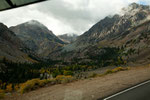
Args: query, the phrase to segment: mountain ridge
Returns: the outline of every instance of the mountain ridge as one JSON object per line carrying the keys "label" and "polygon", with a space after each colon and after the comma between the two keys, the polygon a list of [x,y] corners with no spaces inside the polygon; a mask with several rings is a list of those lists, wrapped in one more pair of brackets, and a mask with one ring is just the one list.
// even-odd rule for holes
{"label": "mountain ridge", "polygon": [[[149,36],[149,31],[150,31],[149,27],[150,19],[148,18],[150,15],[150,11],[149,6],[146,6],[133,3],[134,4],[129,5],[126,9],[131,9],[123,15],[120,15],[108,16],[98,22],[90,28],[90,29],[80,36],[72,43],[64,46],[61,51],[58,52],[50,55],[52,58],[59,59],[54,57],[54,55],[58,55],[56,56],[59,57],[59,55],[66,55],[62,57],[59,58],[61,59],[65,59],[65,61],[69,61],[75,59],[85,60],[83,62],[86,60],[92,60],[94,56],[98,58],[94,60],[96,61],[96,60],[101,58],[101,62],[103,60],[105,60],[100,57],[105,53],[111,56],[112,55],[109,50],[109,49],[113,51],[114,49],[114,55],[116,52],[116,56],[118,55],[125,60],[130,61],[128,60],[132,58],[132,60],[139,59],[141,60],[140,57],[143,54],[147,55],[143,60],[145,60],[149,57],[147,53],[149,50],[149,39],[147,39]],[[112,59],[106,59],[110,61]],[[143,41],[147,41],[148,42],[143,42]],[[141,52],[143,49],[143,53]],[[122,52],[121,54],[118,52]],[[113,58],[116,59],[118,58]]]}
{"label": "mountain ridge", "polygon": [[[98,22],[94,25],[87,31],[77,38],[76,42],[71,45],[64,47],[64,50],[68,50],[66,49],[69,48],[71,49],[68,51],[76,49],[76,47],[79,48],[86,47],[86,46],[95,44],[100,41],[109,38],[107,39],[114,37],[112,36],[117,36],[119,34],[123,33],[123,31],[130,29],[130,28],[140,24],[146,21],[147,20],[149,20],[150,13],[150,9],[148,9],[149,6],[140,5],[135,3],[133,3],[126,8],[124,8],[124,9],[135,8],[130,10],[132,11],[128,12],[127,11],[124,15],[120,15],[116,14],[116,15],[110,17],[108,16]],[[72,49],[70,48],[73,47]]]}
{"label": "mountain ridge", "polygon": [[51,31],[45,26],[39,22],[35,20],[32,20],[18,25],[16,26],[10,27],[10,31],[11,29],[27,46],[29,48],[34,52],[38,54],[43,57],[48,55],[49,53],[58,48],[63,46],[65,43],[56,36],[54,35],[52,31]]}

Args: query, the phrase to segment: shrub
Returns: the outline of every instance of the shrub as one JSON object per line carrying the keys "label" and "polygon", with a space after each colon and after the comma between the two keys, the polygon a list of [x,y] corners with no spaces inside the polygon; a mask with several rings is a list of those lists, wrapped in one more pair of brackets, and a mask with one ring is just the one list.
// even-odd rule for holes
{"label": "shrub", "polygon": [[129,67],[116,67],[118,68],[114,68],[112,71],[113,73],[121,71],[129,70]]}
{"label": "shrub", "polygon": [[14,88],[15,91],[18,91],[20,87],[20,85],[15,85]]}
{"label": "shrub", "polygon": [[109,74],[114,73],[121,71],[129,70],[131,68],[129,67],[119,67],[115,68],[111,70],[110,69],[105,72],[105,74]]}
{"label": "shrub", "polygon": [[0,99],[3,99],[5,95],[5,91],[1,89],[0,90]]}
{"label": "shrub", "polygon": [[[45,79],[44,82],[46,84],[53,82],[53,79]],[[42,80],[41,79],[41,81],[42,81]]]}
{"label": "shrub", "polygon": [[54,84],[56,84],[56,79],[47,79],[43,80],[37,79],[31,79],[33,80],[28,80],[28,81],[22,84],[21,83],[20,89],[20,93],[22,93],[22,94],[29,91],[33,90],[37,88],[42,87],[49,83]]}
{"label": "shrub", "polygon": [[57,84],[56,79],[51,79],[46,81],[52,85],[56,84],[56,82]]}
{"label": "shrub", "polygon": [[23,93],[33,90],[38,87],[40,83],[40,79],[31,79],[33,80],[29,80],[21,85],[20,89],[20,93]]}
{"label": "shrub", "polygon": [[71,75],[70,75],[66,76],[66,78],[67,82],[71,82],[75,80],[74,79]]}
{"label": "shrub", "polygon": [[67,76],[68,75],[73,75],[73,72],[71,71],[66,71],[66,70],[62,73]]}
{"label": "shrub", "polygon": [[68,83],[73,81],[75,79],[73,77],[69,75],[70,76],[58,75],[56,78],[56,82],[60,84],[63,83]]}
{"label": "shrub", "polygon": [[42,87],[46,85],[47,84],[47,80],[39,80],[39,86]]}
{"label": "shrub", "polygon": [[13,91],[12,84],[8,84],[6,87],[6,92],[12,92]]}
{"label": "shrub", "polygon": [[92,78],[98,76],[98,74],[94,73],[93,73],[88,77]]}
{"label": "shrub", "polygon": [[4,82],[4,84],[1,80],[0,85],[0,89],[6,89],[6,84],[8,83]]}
{"label": "shrub", "polygon": [[111,74],[112,72],[113,71],[109,69],[103,74]]}

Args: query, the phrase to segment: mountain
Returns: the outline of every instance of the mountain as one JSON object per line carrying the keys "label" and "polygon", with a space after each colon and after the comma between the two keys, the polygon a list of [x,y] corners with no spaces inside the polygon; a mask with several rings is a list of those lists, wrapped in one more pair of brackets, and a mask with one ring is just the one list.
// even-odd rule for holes
{"label": "mountain", "polygon": [[61,35],[58,35],[59,38],[63,41],[67,43],[73,43],[76,39],[78,36],[79,35],[73,34],[65,34]]}
{"label": "mountain", "polygon": [[[113,16],[108,16],[101,20],[97,23],[94,25],[87,31],[82,35],[77,38],[76,42],[71,45],[71,46],[76,48],[76,45],[79,48],[85,47],[89,45],[92,45],[104,40],[108,40],[116,38],[116,37],[124,35],[124,32],[135,26],[136,26],[144,22],[149,19],[150,11],[149,6],[141,5],[134,3],[133,3],[127,7],[122,9],[122,14],[124,15],[117,15],[117,14]],[[74,49],[73,47],[72,50]]]}
{"label": "mountain", "polygon": [[28,50],[26,48],[20,39],[5,25],[2,23],[0,23],[0,59],[3,60],[1,59],[5,58],[11,61],[18,62],[37,62],[35,61],[28,56],[29,55],[24,52]]}
{"label": "mountain", "polygon": [[[65,55],[62,57],[60,56],[61,59],[65,59],[66,61],[69,59],[79,59],[81,62],[81,59],[85,61],[85,60],[91,62],[95,60],[96,61],[97,59],[97,62],[104,61],[104,60],[110,63],[114,62],[115,59],[119,62],[118,58],[123,59],[129,61],[133,61],[142,60],[142,56],[145,61],[146,61],[150,59],[150,55],[147,53],[150,52],[150,47],[149,49],[150,41],[149,39],[150,35],[150,26],[149,28],[150,22],[150,7],[146,5],[142,5],[134,3],[132,3],[127,7],[122,9],[121,14],[117,14],[113,16],[108,16],[101,20],[90,28],[90,29],[76,39],[76,41],[63,47],[63,48],[60,53],[60,55]],[[57,51],[57,57],[59,57],[59,53]],[[52,54],[51,57],[54,57],[55,54]]]}
{"label": "mountain", "polygon": [[48,54],[57,49],[63,46],[64,44],[64,42],[58,38],[58,37],[54,35],[52,31],[51,31],[45,26],[39,22],[35,20],[31,20],[31,21],[26,22],[22,24],[16,26],[10,27],[10,31],[11,29],[24,43],[24,44],[34,52],[37,54],[38,54],[43,57],[47,56]]}

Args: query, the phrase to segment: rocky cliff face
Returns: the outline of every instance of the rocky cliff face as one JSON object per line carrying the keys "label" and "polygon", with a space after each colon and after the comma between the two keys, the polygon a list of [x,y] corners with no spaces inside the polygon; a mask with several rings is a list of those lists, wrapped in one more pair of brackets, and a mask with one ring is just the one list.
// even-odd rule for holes
{"label": "rocky cliff face", "polygon": [[114,38],[124,35],[124,32],[131,29],[131,28],[143,23],[144,22],[149,19],[150,13],[150,11],[149,6],[140,5],[135,3],[134,3],[130,5],[126,8],[123,8],[122,11],[122,15],[115,15],[111,17],[107,17],[100,21],[92,27],[86,32],[77,39],[77,43],[75,44],[82,44],[86,45],[93,44],[100,42],[100,41],[108,39],[108,40],[112,39],[116,39]]}
{"label": "rocky cliff face", "polygon": [[24,43],[29,48],[33,51],[41,56],[46,56],[50,53],[58,48],[63,46],[64,42],[58,38],[58,37],[54,35],[52,31],[51,31],[45,26],[39,22],[35,20],[31,20],[31,21],[25,23],[12,27],[10,27],[10,31],[11,29]]}

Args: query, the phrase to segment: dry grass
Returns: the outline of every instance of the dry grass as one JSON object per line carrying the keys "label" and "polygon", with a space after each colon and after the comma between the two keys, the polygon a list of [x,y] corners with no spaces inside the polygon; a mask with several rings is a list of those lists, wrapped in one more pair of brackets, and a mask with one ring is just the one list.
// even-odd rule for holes
{"label": "dry grass", "polygon": [[110,74],[115,73],[122,71],[129,70],[131,68],[129,67],[117,67],[113,69],[111,69],[113,70],[109,69],[105,72],[103,74],[99,74],[93,73],[89,76],[89,78],[100,77]]}
{"label": "dry grass", "polygon": [[50,85],[59,84],[68,83],[73,81],[75,79],[71,76],[58,75],[55,79],[47,79],[43,80],[37,79],[28,80],[28,81],[20,85],[20,89],[19,90],[22,95],[23,93],[31,91],[37,89],[37,88],[45,86],[47,84],[52,84]]}
{"label": "dry grass", "polygon": [[129,70],[131,68],[129,67],[118,67],[116,68],[115,68],[111,70],[107,70],[104,74],[108,75],[107,74],[115,73],[121,71]]}
{"label": "dry grass", "polygon": [[29,91],[36,89],[36,88],[44,86],[46,84],[46,80],[34,79],[30,80],[28,80],[28,81],[22,84],[21,83],[20,89],[20,93],[22,93],[22,94]]}

